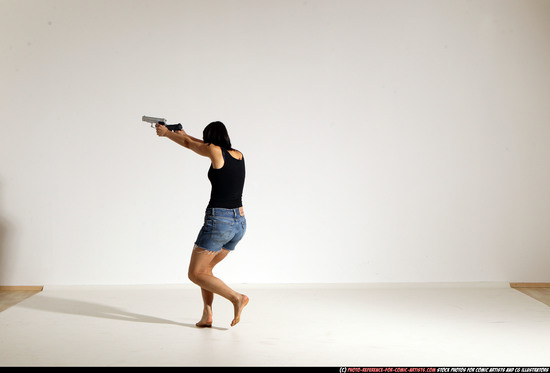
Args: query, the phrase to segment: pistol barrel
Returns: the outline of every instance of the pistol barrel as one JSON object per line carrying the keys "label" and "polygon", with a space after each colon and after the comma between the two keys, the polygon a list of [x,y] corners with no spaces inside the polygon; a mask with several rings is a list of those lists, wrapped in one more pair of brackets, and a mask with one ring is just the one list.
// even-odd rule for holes
{"label": "pistol barrel", "polygon": [[166,119],[162,118],[152,117],[147,116],[143,116],[142,119],[143,121],[148,122],[152,124],[161,123],[159,122],[166,123]]}

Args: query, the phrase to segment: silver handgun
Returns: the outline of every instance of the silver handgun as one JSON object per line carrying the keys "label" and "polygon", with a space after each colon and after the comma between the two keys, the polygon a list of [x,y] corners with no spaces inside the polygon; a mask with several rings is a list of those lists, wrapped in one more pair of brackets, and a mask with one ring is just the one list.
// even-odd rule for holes
{"label": "silver handgun", "polygon": [[166,119],[164,118],[153,117],[147,116],[142,116],[142,121],[146,122],[151,123],[151,127],[154,128],[156,124],[160,124],[165,126],[171,131],[178,131],[183,129],[181,123],[175,124],[166,124]]}

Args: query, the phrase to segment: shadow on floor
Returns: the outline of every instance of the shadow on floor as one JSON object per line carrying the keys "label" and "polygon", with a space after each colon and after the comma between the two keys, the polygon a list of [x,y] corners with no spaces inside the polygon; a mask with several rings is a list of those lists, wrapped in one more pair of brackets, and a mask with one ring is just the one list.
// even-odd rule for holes
{"label": "shadow on floor", "polygon": [[[103,318],[116,320],[145,323],[169,324],[197,329],[196,324],[185,323],[181,323],[157,317],[129,312],[122,309],[111,306],[84,301],[54,297],[45,295],[41,295],[30,298],[17,306],[21,307],[43,311],[60,313],[83,316]],[[228,328],[212,327],[208,329],[228,330]]]}

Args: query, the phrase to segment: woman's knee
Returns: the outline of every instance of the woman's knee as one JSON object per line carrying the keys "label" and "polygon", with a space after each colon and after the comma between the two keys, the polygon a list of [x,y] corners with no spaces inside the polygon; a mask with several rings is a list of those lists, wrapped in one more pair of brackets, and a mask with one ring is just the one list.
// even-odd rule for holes
{"label": "woman's knee", "polygon": [[188,272],[188,276],[189,280],[196,284],[200,282],[203,277],[206,276],[212,275],[212,272],[210,268],[203,269],[191,268],[190,268]]}
{"label": "woman's knee", "polygon": [[193,283],[197,283],[198,279],[199,281],[200,272],[196,269],[192,269],[190,268],[188,272],[188,276],[189,280],[193,282]]}

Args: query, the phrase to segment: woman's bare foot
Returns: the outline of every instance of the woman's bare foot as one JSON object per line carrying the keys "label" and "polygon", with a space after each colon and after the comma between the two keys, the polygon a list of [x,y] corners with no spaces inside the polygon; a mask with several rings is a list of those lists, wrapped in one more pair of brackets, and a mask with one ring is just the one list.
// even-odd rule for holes
{"label": "woman's bare foot", "polygon": [[233,303],[234,304],[235,316],[231,324],[232,327],[236,325],[240,320],[240,316],[242,311],[249,301],[249,299],[246,295],[240,294],[239,298],[238,298],[237,302]]}
{"label": "woman's bare foot", "polygon": [[212,325],[213,316],[211,311],[204,310],[203,313],[201,320],[198,322],[196,324],[197,327],[211,327]]}

